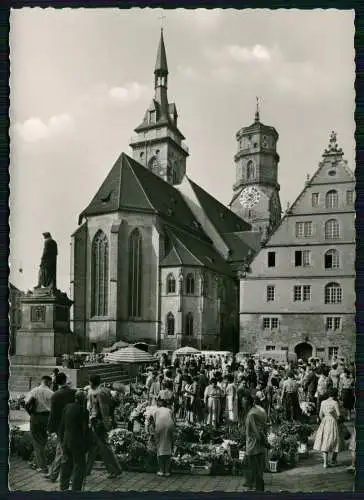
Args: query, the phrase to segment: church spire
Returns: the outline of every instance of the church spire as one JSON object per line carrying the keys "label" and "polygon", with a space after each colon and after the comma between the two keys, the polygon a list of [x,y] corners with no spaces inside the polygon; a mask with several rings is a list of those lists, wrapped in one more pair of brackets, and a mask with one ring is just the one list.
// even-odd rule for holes
{"label": "church spire", "polygon": [[168,70],[166,54],[164,41],[163,32],[163,26],[161,29],[161,33],[157,54],[156,63],[155,68],[155,72],[154,70],[155,75],[168,75]]}
{"label": "church spire", "polygon": [[159,44],[157,54],[156,63],[154,72],[155,78],[155,101],[159,104],[160,110],[160,116],[168,117],[169,113],[169,107],[167,93],[168,71],[166,53],[163,35],[163,28],[161,28],[161,32]]}

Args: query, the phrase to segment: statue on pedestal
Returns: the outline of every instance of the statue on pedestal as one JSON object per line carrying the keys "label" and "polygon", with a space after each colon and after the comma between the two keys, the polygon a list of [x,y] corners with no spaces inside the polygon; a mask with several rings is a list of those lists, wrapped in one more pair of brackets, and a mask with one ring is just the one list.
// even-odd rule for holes
{"label": "statue on pedestal", "polygon": [[44,287],[49,288],[55,291],[56,289],[57,262],[57,258],[58,252],[57,244],[49,232],[43,233],[44,240],[44,246],[43,253],[41,259],[38,281],[38,285],[34,288],[40,288]]}

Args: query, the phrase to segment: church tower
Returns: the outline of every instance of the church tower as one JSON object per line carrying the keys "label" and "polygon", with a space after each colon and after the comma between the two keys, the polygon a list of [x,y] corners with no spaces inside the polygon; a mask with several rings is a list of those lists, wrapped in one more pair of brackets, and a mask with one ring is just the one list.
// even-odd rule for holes
{"label": "church tower", "polygon": [[260,231],[262,236],[262,243],[266,240],[279,223],[281,218],[281,206],[279,194],[280,187],[277,180],[279,156],[276,151],[276,147],[279,136],[275,128],[262,124],[260,120],[259,104],[257,99],[257,106],[254,123],[239,130],[236,135],[237,143],[237,152],[234,157],[236,172],[236,181],[233,186],[233,197],[229,207],[244,220],[250,223],[254,231]]}
{"label": "church tower", "polygon": [[155,96],[145,114],[142,124],[135,129],[137,136],[132,138],[130,146],[133,152],[133,158],[169,183],[175,185],[180,184],[186,172],[186,160],[189,154],[187,146],[182,142],[185,138],[177,127],[178,114],[174,103],[169,103],[167,94],[168,82],[168,68],[162,28],[157,54],[154,76]]}

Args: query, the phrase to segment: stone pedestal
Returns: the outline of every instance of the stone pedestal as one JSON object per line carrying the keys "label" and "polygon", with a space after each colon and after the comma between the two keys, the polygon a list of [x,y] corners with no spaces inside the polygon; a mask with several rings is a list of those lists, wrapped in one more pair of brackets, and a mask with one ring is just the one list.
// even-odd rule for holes
{"label": "stone pedestal", "polygon": [[16,353],[11,360],[13,364],[42,365],[55,366],[61,358],[63,354],[70,354],[74,352],[75,344],[75,338],[70,329],[70,309],[72,302],[67,296],[67,294],[60,291],[44,288],[36,288],[33,292],[29,292],[21,299],[22,317],[22,325],[16,334]]}

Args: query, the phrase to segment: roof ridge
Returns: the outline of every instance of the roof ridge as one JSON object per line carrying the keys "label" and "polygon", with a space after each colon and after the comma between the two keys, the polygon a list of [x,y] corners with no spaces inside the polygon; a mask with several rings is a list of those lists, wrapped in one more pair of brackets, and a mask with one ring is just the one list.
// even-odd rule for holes
{"label": "roof ridge", "polygon": [[203,262],[201,262],[200,258],[193,254],[189,249],[181,240],[177,235],[174,235],[176,240],[180,243],[189,254],[200,263],[201,266],[205,266]]}
{"label": "roof ridge", "polygon": [[[147,194],[138,176],[135,171],[133,166],[130,162],[131,159],[134,163],[135,163],[142,168],[146,168],[124,153],[122,154],[125,155],[128,167],[129,167],[133,174],[133,175],[149,203],[152,208],[157,212],[157,210],[150,199],[150,198]],[[120,184],[121,186],[121,181]]]}

